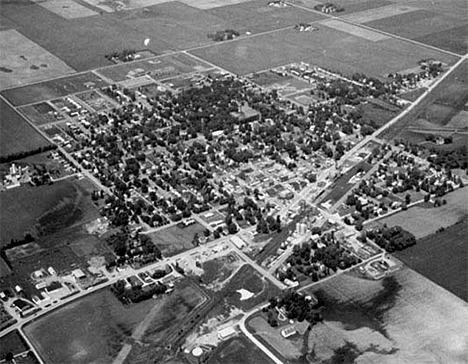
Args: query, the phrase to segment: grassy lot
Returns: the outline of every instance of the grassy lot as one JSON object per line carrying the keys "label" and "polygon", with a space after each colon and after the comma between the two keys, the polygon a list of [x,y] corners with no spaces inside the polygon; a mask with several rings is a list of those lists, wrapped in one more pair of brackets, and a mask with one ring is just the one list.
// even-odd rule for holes
{"label": "grassy lot", "polygon": [[168,227],[153,233],[147,234],[151,239],[160,249],[164,256],[171,256],[194,247],[193,240],[196,234],[201,235],[206,230],[199,222],[192,225],[183,228],[176,225]]}
{"label": "grassy lot", "polygon": [[221,284],[228,279],[237,267],[242,264],[239,260],[238,256],[234,254],[227,254],[229,255],[207,261],[202,264],[202,268],[204,272],[201,278],[204,285],[210,286],[214,285],[214,289],[217,284]]}
{"label": "grassy lot", "polygon": [[[236,74],[244,75],[299,61],[303,61],[346,74],[361,72],[374,77],[384,78],[391,72],[398,72],[416,66],[418,61],[424,58],[432,58],[444,60],[448,63],[453,63],[455,58],[436,51],[406,43],[400,40],[390,39],[374,42],[319,24],[319,30],[314,32],[300,32],[290,29],[248,38],[232,42],[227,42],[191,51],[194,54]],[[361,54],[368,55],[363,58]]]}
{"label": "grassy lot", "polygon": [[[65,180],[51,185],[47,185],[36,187],[24,186],[9,190],[2,193],[0,201],[0,205],[2,212],[0,215],[0,240],[2,245],[6,244],[13,238],[17,239],[22,238],[24,233],[28,231],[39,232],[46,235],[55,232],[79,222],[86,222],[98,217],[99,215],[97,211],[88,199],[85,192],[72,182]],[[15,218],[21,215],[21,219]]]}
{"label": "grassy lot", "polygon": [[[257,305],[268,300],[270,298],[275,296],[279,293],[279,289],[268,280],[264,278],[255,270],[249,265],[243,265],[240,269],[230,280],[223,290],[221,292],[228,303],[241,309],[246,311],[251,309]],[[236,291],[241,289],[244,289],[255,294],[251,298],[240,301],[241,295]]]}
{"label": "grassy lot", "polygon": [[380,127],[384,125],[389,121],[394,118],[398,113],[390,110],[375,104],[367,103],[360,106],[360,109],[363,115],[362,119],[365,123],[369,123],[372,121]]}
{"label": "grassy lot", "polygon": [[5,354],[10,352],[15,355],[29,350],[29,347],[18,331],[15,330],[4,336],[0,340],[0,360],[4,358]]}
{"label": "grassy lot", "polygon": [[310,23],[324,18],[325,17],[317,13],[307,12],[295,7],[279,8],[268,6],[268,0],[262,0],[258,1],[251,1],[238,4],[223,6],[208,10],[208,13],[233,24],[234,24],[234,29],[238,31],[242,34],[249,30],[253,34],[283,28],[301,23]]}
{"label": "grassy lot", "polygon": [[70,304],[51,313],[28,325],[24,330],[37,349],[44,360],[48,363],[70,363],[111,362],[119,351],[125,340],[130,337],[134,328],[144,319],[155,302],[153,299],[129,306],[123,306],[109,290],[102,290]]}
{"label": "grassy lot", "polygon": [[394,255],[410,267],[439,285],[468,302],[468,278],[466,274],[462,274],[468,265],[468,243],[466,238],[468,219],[465,219],[447,228],[442,232],[433,234],[419,240],[417,244],[405,250],[397,252]]}
{"label": "grassy lot", "polygon": [[245,363],[266,364],[273,363],[261,350],[243,335],[242,335],[223,342],[218,346],[212,354],[207,362],[209,364],[234,364]]}
{"label": "grassy lot", "polygon": [[12,108],[2,99],[0,99],[0,107],[1,111],[0,124],[0,157],[5,157],[9,155],[21,152],[26,152],[50,145],[50,143],[32,127],[28,123],[25,119]]}
{"label": "grassy lot", "polygon": [[108,84],[93,73],[84,73],[81,74],[70,76],[48,81],[31,85],[7,90],[2,92],[2,95],[15,106],[19,106],[62,97],[71,94],[88,90],[87,84],[93,88],[100,88],[105,86]]}
{"label": "grassy lot", "polygon": [[412,233],[419,239],[434,233],[440,228],[446,228],[456,223],[463,218],[468,215],[467,207],[468,205],[468,195],[465,187],[442,197],[447,200],[447,204],[436,208],[430,207],[426,208],[417,206],[382,219],[377,222],[378,225],[387,224],[389,227],[398,225]]}
{"label": "grassy lot", "polygon": [[[467,352],[468,334],[465,323],[468,319],[468,309],[465,302],[454,296],[419,274],[407,268],[403,269],[380,281],[367,280],[343,274],[317,286],[312,290],[324,301],[325,309],[322,313],[324,321],[312,328],[308,338],[309,349],[313,348],[316,362],[340,363],[347,362],[400,363],[409,360],[413,362],[433,362],[462,363],[468,360]],[[342,360],[337,360],[341,354]]]}

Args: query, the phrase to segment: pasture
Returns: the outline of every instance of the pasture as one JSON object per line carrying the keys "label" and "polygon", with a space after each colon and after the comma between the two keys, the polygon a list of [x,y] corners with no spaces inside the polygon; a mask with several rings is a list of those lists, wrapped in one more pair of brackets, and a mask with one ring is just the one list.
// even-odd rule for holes
{"label": "pasture", "polygon": [[468,333],[464,324],[468,319],[468,307],[466,303],[419,274],[406,267],[379,281],[362,279],[347,274],[343,274],[317,286],[312,291],[317,294],[324,304],[323,322],[314,326],[308,336],[308,348],[314,348],[315,359],[325,362],[337,362],[337,354],[345,354],[343,358],[353,358],[355,362],[387,363],[416,362],[433,362],[462,363],[468,361]]}
{"label": "pasture", "polygon": [[416,66],[418,61],[425,58],[434,58],[453,64],[456,57],[394,39],[372,41],[323,25],[319,25],[319,30],[312,32],[299,32],[293,29],[289,29],[205,47],[189,52],[236,74],[243,75],[266,70],[283,65],[301,61],[343,73],[348,75],[357,72],[361,72],[382,79],[392,72],[398,72]]}
{"label": "pasture", "polygon": [[386,224],[390,227],[395,226],[400,226],[406,230],[414,234],[417,240],[434,233],[441,228],[446,228],[456,223],[468,215],[467,207],[468,205],[468,194],[466,188],[462,188],[450,193],[442,198],[447,201],[447,204],[436,208],[432,207],[423,207],[415,206],[385,218],[379,220],[375,223],[381,225]]}
{"label": "pasture", "polygon": [[112,362],[127,339],[131,336],[132,332],[145,317],[156,303],[152,299],[125,307],[108,289],[92,294],[65,306],[33,322],[25,327],[25,333],[37,349],[43,359],[48,363],[53,364],[69,363]]}
{"label": "pasture", "polygon": [[193,242],[196,233],[201,237],[205,229],[201,224],[197,223],[187,227],[180,227],[176,225],[165,228],[156,232],[147,234],[155,245],[159,248],[164,256],[172,256],[194,247]]}
{"label": "pasture", "polygon": [[0,48],[2,51],[0,57],[0,90],[16,87],[21,85],[67,74],[74,73],[74,70],[61,60],[20,33],[15,30],[5,30],[0,32]]}
{"label": "pasture", "polygon": [[57,98],[76,93],[85,91],[94,88],[100,88],[105,86],[108,84],[92,72],[65,77],[25,86],[7,90],[1,93],[7,100],[15,106],[21,106]]}
{"label": "pasture", "polygon": [[0,99],[0,107],[1,111],[0,118],[0,157],[5,157],[19,153],[33,151],[51,144],[40,134],[15,110],[11,107],[2,99]]}
{"label": "pasture", "polygon": [[468,219],[464,219],[441,232],[433,234],[419,240],[417,244],[409,248],[402,251],[395,252],[394,255],[408,266],[459,297],[468,302],[468,279],[467,275],[463,273],[468,265],[468,242],[466,238]]}
{"label": "pasture", "polygon": [[244,363],[267,364],[273,363],[261,350],[243,335],[239,336],[220,343],[208,360],[206,364],[235,364]]}

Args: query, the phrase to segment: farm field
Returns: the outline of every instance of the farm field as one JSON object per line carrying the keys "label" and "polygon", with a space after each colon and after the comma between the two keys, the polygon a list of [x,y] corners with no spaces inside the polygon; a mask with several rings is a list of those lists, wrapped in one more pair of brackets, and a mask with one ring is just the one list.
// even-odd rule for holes
{"label": "farm field", "polygon": [[60,78],[43,82],[17,88],[6,90],[1,93],[7,100],[15,106],[20,106],[57,98],[76,93],[88,90],[90,88],[100,88],[105,86],[108,84],[93,73],[89,72]]}
{"label": "farm field", "polygon": [[26,326],[25,332],[37,349],[43,359],[49,364],[74,363],[109,362],[113,360],[126,340],[131,336],[132,332],[146,316],[155,304],[155,300],[149,300],[126,307],[108,290],[102,290],[70,304],[55,311]]}
{"label": "farm field", "polygon": [[195,71],[201,71],[212,68],[211,66],[194,58],[187,54],[179,53],[180,54],[167,55],[149,60],[144,60],[127,64],[123,64],[99,70],[99,73],[105,77],[115,82],[120,82],[129,78],[133,78],[149,74],[153,79],[157,80],[163,78],[167,78]]}
{"label": "farm field", "polygon": [[0,64],[5,66],[0,66],[0,90],[29,83],[76,72],[62,61],[15,30],[0,31],[0,49],[2,49],[0,56]]}
{"label": "farm field", "polygon": [[[394,39],[373,41],[320,24],[319,30],[312,32],[299,32],[293,29],[289,29],[202,48],[190,51],[194,55],[213,63],[236,74],[245,75],[296,62],[302,61],[346,74],[351,74],[358,72],[383,79],[391,72],[398,72],[416,66],[418,61],[425,58],[439,59],[451,64],[455,62],[455,57]],[[362,54],[369,55],[363,59]]]}
{"label": "farm field", "polygon": [[267,364],[273,363],[261,350],[243,335],[227,340],[221,343],[207,361],[208,364],[235,364],[244,363]]}
{"label": "farm field", "polygon": [[314,326],[308,336],[308,347],[314,349],[315,359],[334,363],[350,362],[387,363],[421,362],[432,363],[442,362],[462,364],[468,360],[468,331],[464,324],[468,319],[468,304],[424,277],[408,268],[403,269],[379,281],[367,280],[347,274],[343,274],[317,286],[313,290],[326,306],[322,313],[324,321]]}
{"label": "farm field", "polygon": [[[340,0],[335,3],[344,9],[344,11],[332,14],[338,16],[343,16],[347,14],[357,12],[364,11],[385,6],[392,4],[392,2],[388,0]],[[291,3],[310,9],[314,9],[317,5],[326,3],[326,1],[314,0],[292,0]]]}
{"label": "farm field", "polygon": [[1,111],[0,118],[0,157],[5,157],[19,153],[33,151],[50,145],[50,143],[40,134],[16,111],[11,107],[2,99],[0,99],[0,107]]}
{"label": "farm field", "polygon": [[279,8],[268,6],[269,1],[264,0],[258,1],[251,1],[238,4],[217,7],[213,9],[207,10],[208,13],[233,24],[233,28],[242,34],[248,31],[254,34],[261,32],[269,31],[296,25],[300,23],[310,23],[324,18],[324,16],[317,13],[310,12],[306,12],[296,7],[291,6]]}
{"label": "farm field", "polygon": [[[0,216],[0,239],[2,246],[8,243],[12,238],[19,239],[23,238],[24,233],[30,231],[34,233],[40,231],[46,234],[48,230],[55,230],[57,224],[67,226],[78,221],[88,220],[99,216],[98,213],[86,198],[83,191],[72,182],[65,180],[51,185],[45,185],[37,187],[23,186],[6,191],[1,193],[0,205],[2,213]],[[73,213],[77,207],[86,209],[78,214]],[[73,207],[73,211],[69,211],[69,207]],[[19,220],[17,216],[23,217]],[[53,218],[53,222],[48,220]],[[62,214],[61,218],[57,217]]]}
{"label": "farm field", "polygon": [[405,211],[400,212],[372,223],[369,226],[376,224],[381,225],[386,224],[390,227],[395,226],[400,226],[404,229],[414,234],[417,240],[434,233],[441,228],[446,228],[456,223],[463,218],[468,215],[467,207],[468,205],[468,196],[466,188],[462,188],[448,194],[442,198],[447,200],[447,204],[436,208],[430,207],[426,208],[417,206],[412,207]]}
{"label": "farm field", "polygon": [[466,239],[466,235],[468,226],[468,219],[465,219],[445,229],[444,231],[430,235],[422,239],[418,240],[417,244],[402,251],[395,252],[394,255],[408,266],[459,297],[468,302],[468,279],[467,275],[463,273],[468,265],[468,243]]}
{"label": "farm field", "polygon": [[176,225],[160,230],[156,232],[147,234],[151,239],[154,244],[158,246],[164,256],[171,256],[192,248],[194,247],[193,242],[196,233],[201,236],[205,229],[201,224],[197,223],[187,227],[180,227]]}

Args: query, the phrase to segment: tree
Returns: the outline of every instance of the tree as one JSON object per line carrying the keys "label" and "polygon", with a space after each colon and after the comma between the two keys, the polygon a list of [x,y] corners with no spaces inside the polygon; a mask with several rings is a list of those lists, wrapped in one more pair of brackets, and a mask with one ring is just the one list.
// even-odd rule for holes
{"label": "tree", "polygon": [[231,220],[231,222],[228,226],[228,230],[229,234],[233,234],[237,233],[238,229],[237,225],[233,222]]}
{"label": "tree", "polygon": [[409,194],[408,193],[405,197],[406,206],[407,205],[409,205],[411,201],[411,195]]}

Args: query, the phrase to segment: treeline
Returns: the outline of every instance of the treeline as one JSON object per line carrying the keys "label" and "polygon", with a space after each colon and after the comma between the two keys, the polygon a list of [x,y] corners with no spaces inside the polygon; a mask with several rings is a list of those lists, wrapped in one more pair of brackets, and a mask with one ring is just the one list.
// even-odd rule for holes
{"label": "treeline", "polygon": [[416,240],[415,236],[411,233],[405,230],[401,226],[397,226],[391,227],[383,226],[382,228],[367,230],[364,236],[374,241],[375,243],[388,252],[391,253],[398,250],[402,250],[406,248],[416,244]]}
{"label": "treeline", "polygon": [[126,289],[126,285],[124,280],[120,280],[111,286],[111,290],[114,294],[121,302],[125,304],[132,303],[137,303],[151,298],[155,295],[161,294],[166,292],[167,286],[159,283],[150,285],[143,288],[139,287],[133,287],[129,289]]}
{"label": "treeline", "polygon": [[0,156],[0,163],[7,163],[12,162],[16,160],[21,159],[37,154],[48,151],[53,150],[57,148],[57,146],[52,144],[48,144],[48,145],[38,148],[27,151],[22,151],[14,153],[9,154],[4,156]]}

